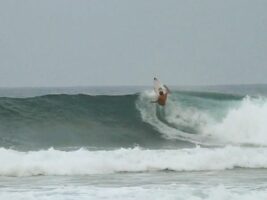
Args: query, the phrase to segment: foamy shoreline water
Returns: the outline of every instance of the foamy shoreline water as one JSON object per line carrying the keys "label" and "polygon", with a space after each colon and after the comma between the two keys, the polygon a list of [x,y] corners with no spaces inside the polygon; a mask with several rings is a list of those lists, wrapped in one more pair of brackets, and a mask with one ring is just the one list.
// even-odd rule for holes
{"label": "foamy shoreline water", "polygon": [[5,186],[0,188],[0,199],[31,199],[50,199],[54,200],[69,199],[127,199],[149,199],[172,200],[176,199],[187,200],[212,200],[216,199],[221,200],[227,199],[234,200],[240,199],[251,200],[255,199],[264,200],[267,194],[266,173],[265,169],[236,169],[234,170],[189,172],[166,172],[132,173],[104,174],[81,176],[45,176],[23,177],[0,177],[0,185]]}

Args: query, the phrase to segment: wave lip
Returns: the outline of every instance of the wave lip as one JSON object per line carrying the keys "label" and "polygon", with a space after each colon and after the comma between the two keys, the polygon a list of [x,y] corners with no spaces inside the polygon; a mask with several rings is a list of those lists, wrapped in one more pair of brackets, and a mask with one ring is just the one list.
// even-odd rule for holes
{"label": "wave lip", "polygon": [[105,174],[123,172],[142,172],[167,170],[178,171],[197,171],[222,170],[238,168],[267,168],[267,148],[261,148],[239,147],[228,146],[223,148],[201,148],[169,150],[146,150],[138,148],[126,149],[120,149],[109,151],[89,151],[85,149],[81,149],[69,152],[52,149],[37,151],[23,152],[2,148],[0,150],[0,161],[1,165],[0,172],[0,176],[25,176],[48,175],[78,175]]}

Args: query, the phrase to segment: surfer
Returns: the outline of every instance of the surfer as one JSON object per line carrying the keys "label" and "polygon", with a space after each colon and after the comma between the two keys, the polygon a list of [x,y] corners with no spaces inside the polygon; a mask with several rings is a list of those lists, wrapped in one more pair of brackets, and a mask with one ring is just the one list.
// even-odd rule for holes
{"label": "surfer", "polygon": [[165,106],[167,100],[167,96],[170,92],[169,88],[165,85],[162,86],[166,89],[166,90],[165,94],[163,88],[160,87],[158,90],[159,91],[158,98],[156,101],[151,101],[151,103],[157,103],[162,106]]}

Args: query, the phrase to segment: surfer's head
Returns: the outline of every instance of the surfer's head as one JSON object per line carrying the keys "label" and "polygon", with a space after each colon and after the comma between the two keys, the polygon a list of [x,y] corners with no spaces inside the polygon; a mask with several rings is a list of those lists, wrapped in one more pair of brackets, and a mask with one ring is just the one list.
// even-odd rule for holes
{"label": "surfer's head", "polygon": [[160,86],[159,91],[159,95],[163,95],[164,93],[162,88]]}

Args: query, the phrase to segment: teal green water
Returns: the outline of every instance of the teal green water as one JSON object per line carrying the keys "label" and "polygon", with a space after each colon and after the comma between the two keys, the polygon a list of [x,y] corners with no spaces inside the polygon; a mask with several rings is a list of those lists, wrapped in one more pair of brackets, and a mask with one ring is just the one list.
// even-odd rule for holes
{"label": "teal green water", "polygon": [[[161,133],[152,125],[144,121],[136,105],[140,99],[141,94],[121,95],[110,96],[108,95],[102,95],[94,96],[81,94],[73,95],[62,94],[60,95],[48,95],[36,97],[22,98],[14,98],[0,97],[0,145],[6,147],[37,149],[51,147],[78,147],[101,148],[132,147],[136,145],[153,148],[175,146],[179,145],[183,146],[179,140],[167,140],[163,138]],[[178,102],[185,108],[194,108],[200,110],[205,110],[216,115],[223,115],[225,108],[234,101],[241,101],[244,96],[213,93],[187,92],[174,92],[170,97],[174,102]],[[194,125],[186,127],[178,124],[174,127],[189,133],[198,134],[198,130],[192,131]],[[163,113],[157,112],[159,119],[168,123]],[[151,99],[147,98],[145,101],[149,102]],[[184,145],[189,145],[186,141]],[[157,105],[153,105],[156,109]]]}
{"label": "teal green water", "polygon": [[256,199],[263,200],[267,198],[266,172],[267,166],[267,102],[266,98],[267,87],[262,85],[251,86],[229,86],[180,88],[170,87],[172,91],[164,108],[150,103],[155,97],[151,88],[144,87],[96,88],[46,88],[0,89],[0,199],[50,199],[54,200],[71,199],[124,199],[131,200],[135,199],[184,200],[236,200],[243,199],[252,200]]}

